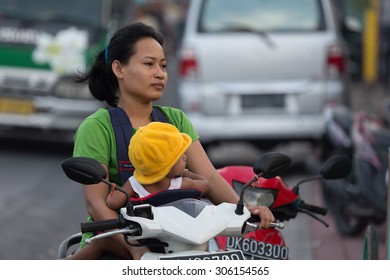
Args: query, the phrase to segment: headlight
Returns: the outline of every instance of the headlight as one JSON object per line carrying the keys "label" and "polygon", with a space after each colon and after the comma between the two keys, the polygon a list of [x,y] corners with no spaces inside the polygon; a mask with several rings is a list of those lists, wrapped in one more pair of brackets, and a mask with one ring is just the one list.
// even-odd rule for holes
{"label": "headlight", "polygon": [[[263,188],[253,187],[249,187],[245,190],[244,197],[244,201],[245,205],[250,206],[264,206],[271,207],[275,201],[277,196],[278,191],[274,189]],[[241,182],[237,181],[233,181],[233,188],[239,196],[242,189],[245,184]]]}
{"label": "headlight", "polygon": [[60,97],[64,98],[79,99],[89,99],[93,98],[90,92],[87,84],[83,83],[77,83],[72,80],[74,79],[68,78],[63,78],[58,81],[54,88],[54,95]]}

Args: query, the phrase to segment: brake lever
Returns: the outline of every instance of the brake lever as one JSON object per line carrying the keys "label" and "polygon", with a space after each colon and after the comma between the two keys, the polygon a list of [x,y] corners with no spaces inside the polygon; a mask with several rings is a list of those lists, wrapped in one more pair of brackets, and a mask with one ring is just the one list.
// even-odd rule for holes
{"label": "brake lever", "polygon": [[327,227],[329,227],[329,224],[327,223],[323,220],[314,214],[304,209],[301,208],[297,209],[301,212],[306,214],[310,216],[323,224]]}
{"label": "brake lever", "polygon": [[112,236],[118,234],[131,234],[135,233],[139,231],[139,228],[136,228],[132,229],[123,229],[115,230],[107,232],[102,233],[94,236],[90,238],[87,238],[85,242],[88,244],[89,244],[96,240]]}

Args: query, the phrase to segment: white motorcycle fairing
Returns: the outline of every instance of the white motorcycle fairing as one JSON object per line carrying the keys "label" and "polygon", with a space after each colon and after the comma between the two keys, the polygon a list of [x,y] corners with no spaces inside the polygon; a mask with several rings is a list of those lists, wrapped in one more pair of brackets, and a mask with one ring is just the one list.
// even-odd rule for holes
{"label": "white motorcycle fairing", "polygon": [[250,213],[245,207],[243,215],[237,215],[235,212],[236,204],[225,203],[215,206],[204,201],[188,198],[190,199],[183,199],[157,207],[146,204],[133,207],[136,212],[138,208],[150,207],[152,215],[152,219],[135,216],[127,216],[125,207],[121,209],[121,213],[126,220],[136,222],[141,227],[141,236],[133,236],[127,235],[127,240],[134,240],[150,238],[156,238],[169,245],[164,249],[168,254],[150,253],[145,254],[142,259],[159,259],[160,257],[190,255],[211,254],[207,251],[207,244],[209,240],[218,235],[241,236],[245,223],[250,217]]}

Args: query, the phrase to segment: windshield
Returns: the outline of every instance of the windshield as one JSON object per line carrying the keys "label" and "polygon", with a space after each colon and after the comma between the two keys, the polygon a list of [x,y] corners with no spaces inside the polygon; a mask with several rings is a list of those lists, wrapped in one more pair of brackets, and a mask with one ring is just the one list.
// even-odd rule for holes
{"label": "windshield", "polygon": [[241,31],[248,31],[261,33],[267,31],[304,31],[312,31],[324,29],[324,25],[322,13],[320,6],[319,0],[244,0],[240,1],[234,0],[205,0],[199,25],[199,32],[206,32]]}
{"label": "windshield", "polygon": [[205,206],[210,204],[204,201],[191,198],[186,198],[184,199],[179,200],[169,203],[165,204],[159,207],[161,207],[172,206],[180,210],[194,218],[195,218],[201,213]]}
{"label": "windshield", "polygon": [[3,17],[15,18],[27,21],[62,21],[97,26],[101,26],[102,10],[102,0],[67,0],[63,1],[51,0],[0,0],[0,19]]}

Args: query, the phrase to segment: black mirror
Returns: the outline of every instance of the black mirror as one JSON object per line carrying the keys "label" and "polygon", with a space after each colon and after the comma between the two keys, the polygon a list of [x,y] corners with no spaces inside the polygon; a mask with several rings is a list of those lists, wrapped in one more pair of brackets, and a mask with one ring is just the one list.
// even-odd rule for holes
{"label": "black mirror", "polygon": [[342,155],[338,155],[330,158],[326,160],[323,164],[321,168],[320,174],[322,175],[324,179],[339,179],[347,177],[350,173],[352,168],[352,164],[350,159],[347,157]]}
{"label": "black mirror", "polygon": [[262,173],[261,177],[268,178],[272,178],[280,175],[290,166],[291,162],[291,158],[288,156],[282,153],[278,152],[271,152],[265,154],[259,159],[255,162],[253,170],[255,174],[257,174]]}
{"label": "black mirror", "polygon": [[96,160],[92,158],[82,157],[75,157],[64,160],[61,165],[64,172],[68,178],[79,183],[87,185],[100,183],[104,179],[107,177],[107,172],[100,163]]}

